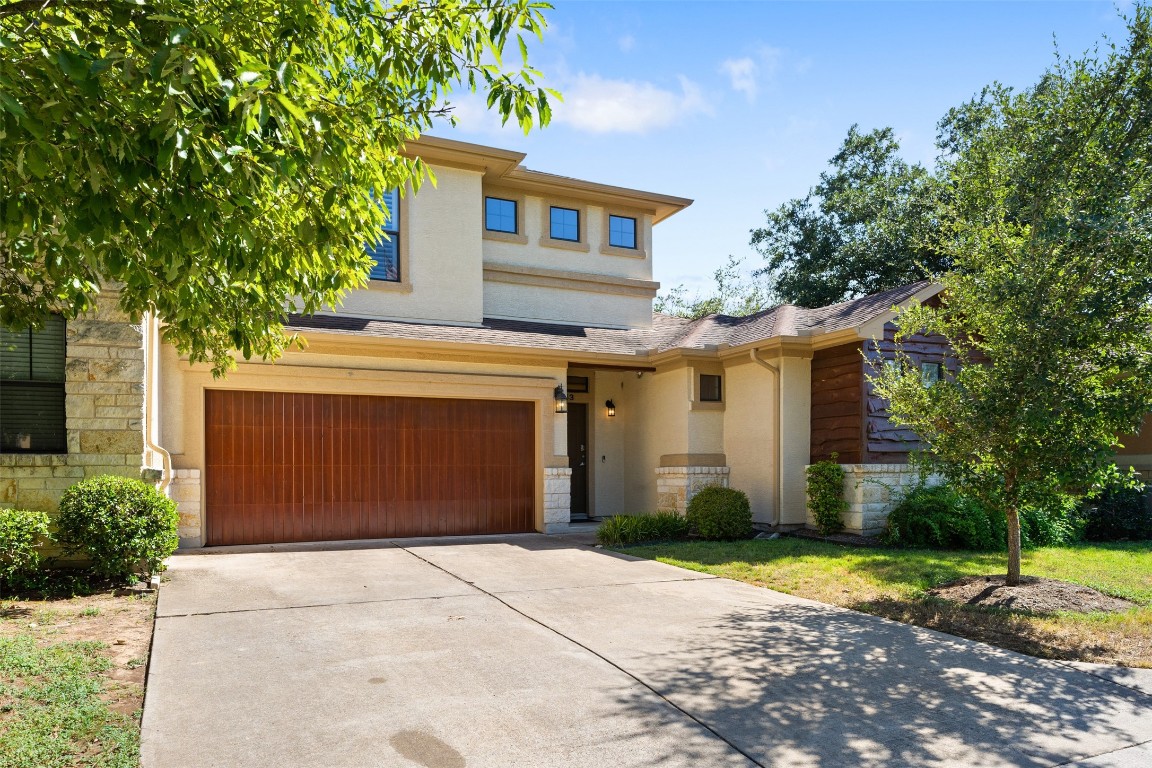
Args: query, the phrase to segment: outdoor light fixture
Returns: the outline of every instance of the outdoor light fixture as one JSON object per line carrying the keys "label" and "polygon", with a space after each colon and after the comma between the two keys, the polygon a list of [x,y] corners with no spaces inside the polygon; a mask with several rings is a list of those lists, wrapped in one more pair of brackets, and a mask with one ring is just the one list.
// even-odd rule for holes
{"label": "outdoor light fixture", "polygon": [[568,399],[562,384],[557,384],[554,390],[555,413],[562,414],[567,413],[568,409]]}
{"label": "outdoor light fixture", "polygon": [[616,412],[616,408],[613,400],[610,399],[605,402],[605,406],[607,410],[608,417],[614,417]]}

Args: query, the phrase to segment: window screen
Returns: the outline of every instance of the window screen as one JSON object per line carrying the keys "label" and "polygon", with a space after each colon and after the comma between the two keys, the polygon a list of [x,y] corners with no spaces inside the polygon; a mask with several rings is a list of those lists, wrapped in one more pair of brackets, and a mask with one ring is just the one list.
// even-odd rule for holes
{"label": "window screen", "polygon": [[700,374],[700,400],[703,402],[720,402],[722,399],[721,375]]}
{"label": "window screen", "polygon": [[553,206],[550,210],[550,238],[559,240],[580,241],[579,219],[579,211],[560,207]]}
{"label": "window screen", "polygon": [[486,197],[485,202],[485,228],[490,231],[517,234],[517,201],[493,197]]}
{"label": "window screen", "polygon": [[388,218],[377,241],[368,244],[367,251],[375,262],[369,273],[369,279],[396,282],[401,280],[399,260],[400,199],[399,190],[395,189],[381,195],[381,203],[388,211]]}
{"label": "window screen", "polygon": [[42,330],[9,331],[0,327],[0,453],[64,453],[67,449],[65,413],[65,321],[53,315]]}
{"label": "window screen", "polygon": [[636,249],[636,219],[628,217],[609,215],[609,246]]}

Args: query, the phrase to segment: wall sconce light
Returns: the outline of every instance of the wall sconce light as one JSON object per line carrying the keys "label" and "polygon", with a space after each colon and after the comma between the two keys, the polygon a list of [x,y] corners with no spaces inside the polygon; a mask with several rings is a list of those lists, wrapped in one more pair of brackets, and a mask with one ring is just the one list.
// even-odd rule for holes
{"label": "wall sconce light", "polygon": [[614,417],[616,413],[616,408],[613,400],[610,399],[605,402],[605,406],[607,410],[607,417]]}
{"label": "wall sconce light", "polygon": [[555,412],[558,414],[563,414],[568,412],[568,398],[566,393],[562,384],[557,384],[554,390],[554,398]]}

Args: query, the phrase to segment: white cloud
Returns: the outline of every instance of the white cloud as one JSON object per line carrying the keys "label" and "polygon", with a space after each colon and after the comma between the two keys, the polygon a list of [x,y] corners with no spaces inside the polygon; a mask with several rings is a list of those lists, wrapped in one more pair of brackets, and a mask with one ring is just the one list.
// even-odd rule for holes
{"label": "white cloud", "polygon": [[728,77],[731,88],[739,93],[743,93],[750,103],[756,100],[762,84],[775,76],[785,52],[783,49],[760,45],[753,55],[724,60],[719,67],[720,72]]}
{"label": "white cloud", "polygon": [[754,102],[758,89],[757,79],[758,69],[757,63],[751,57],[744,57],[739,59],[728,59],[722,62],[720,69],[722,73],[728,76],[732,90],[744,93],[749,102]]}
{"label": "white cloud", "polygon": [[631,34],[627,34],[620,37],[617,42],[620,52],[628,53],[633,50],[635,43],[635,39]]}
{"label": "white cloud", "polygon": [[577,130],[595,133],[644,133],[672,125],[687,117],[699,114],[712,114],[712,108],[704,97],[700,87],[684,76],[678,76],[680,88],[679,92],[662,88],[650,82],[606,79],[598,75],[580,73],[569,82],[558,84],[565,101],[555,106],[555,120]]}

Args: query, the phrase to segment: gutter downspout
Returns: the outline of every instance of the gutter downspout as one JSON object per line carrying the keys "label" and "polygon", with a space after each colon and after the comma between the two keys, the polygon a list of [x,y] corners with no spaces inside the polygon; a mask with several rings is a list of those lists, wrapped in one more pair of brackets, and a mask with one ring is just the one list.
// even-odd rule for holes
{"label": "gutter downspout", "polygon": [[782,426],[781,422],[783,393],[780,368],[760,358],[758,349],[754,348],[749,351],[750,358],[756,363],[770,371],[773,375],[776,391],[774,421],[776,460],[773,465],[773,483],[775,499],[774,508],[774,527],[779,528],[782,516],[783,491],[781,485],[783,457],[782,444]]}
{"label": "gutter downspout", "polygon": [[163,494],[171,482],[172,474],[172,462],[170,453],[153,440],[155,401],[158,395],[159,381],[158,361],[159,353],[159,324],[155,313],[148,312],[145,321],[147,337],[145,344],[145,425],[144,433],[145,445],[154,453],[160,455],[162,462],[162,473],[159,489]]}

